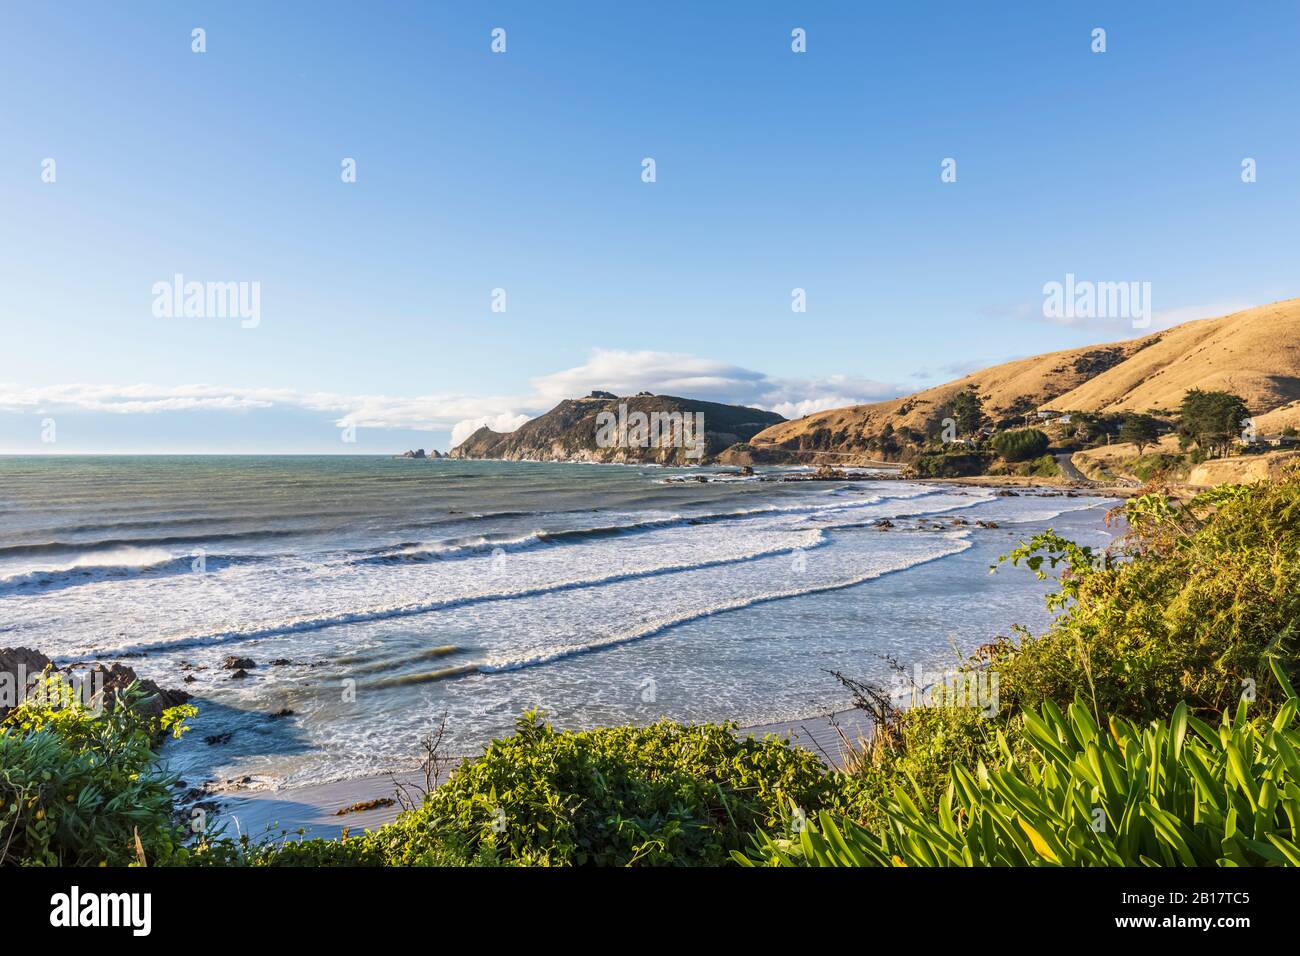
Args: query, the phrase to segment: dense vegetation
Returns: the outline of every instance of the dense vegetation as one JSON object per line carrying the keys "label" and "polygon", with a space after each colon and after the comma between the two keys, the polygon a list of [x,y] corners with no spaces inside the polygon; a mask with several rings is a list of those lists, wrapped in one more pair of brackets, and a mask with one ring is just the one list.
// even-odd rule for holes
{"label": "dense vegetation", "polygon": [[1045,454],[1050,444],[1048,436],[1039,429],[1024,429],[1000,432],[993,437],[993,447],[1002,457],[1011,462],[1021,462],[1037,458]]}
{"label": "dense vegetation", "polygon": [[1238,395],[1223,391],[1207,391],[1192,389],[1184,397],[1180,409],[1178,433],[1184,447],[1192,443],[1211,456],[1224,454],[1240,439],[1249,421],[1249,409]]}
{"label": "dense vegetation", "polygon": [[1242,700],[1233,719],[1216,728],[1192,715],[1181,702],[1170,718],[1141,726],[1118,717],[1101,726],[1081,696],[1063,713],[1050,702],[1022,716],[1028,755],[1017,760],[1004,738],[998,741],[1003,758],[995,765],[958,766],[934,810],[923,788],[900,786],[886,808],[887,819],[875,832],[850,820],[837,822],[828,811],[790,837],[759,836],[752,855],[735,854],[742,864],[838,866],[967,866],[1300,865],[1300,730],[1296,718],[1300,705],[1279,668],[1276,673],[1288,699],[1272,720],[1246,718],[1250,704]]}
{"label": "dense vegetation", "polygon": [[[1018,629],[968,663],[968,675],[999,678],[996,706],[990,713],[942,697],[900,711],[882,689],[841,677],[875,719],[876,733],[842,771],[826,772],[812,754],[777,740],[740,740],[729,726],[618,727],[577,733],[558,732],[533,713],[390,826],[345,840],[234,840],[215,832],[190,842],[171,816],[170,779],[157,771],[151,740],[158,726],[124,702],[98,715],[79,708],[23,705],[0,724],[0,843],[7,863],[249,865],[713,865],[725,863],[890,865],[1045,864],[1143,865],[1300,864],[1300,731],[1293,685],[1300,673],[1300,475],[1274,484],[1222,487],[1182,503],[1159,494],[1132,498],[1122,510],[1129,529],[1113,549],[1101,554],[1044,530],[1005,557],[1061,584],[1047,599],[1057,616],[1041,635]],[[166,714],[163,723],[179,734],[183,710]]]}
{"label": "dense vegetation", "polygon": [[143,715],[135,706],[139,693],[133,687],[109,707],[87,707],[69,684],[54,676],[46,676],[40,692],[14,708],[0,725],[0,864],[72,866],[127,865],[141,860],[166,861],[174,857],[182,842],[171,820],[173,779],[157,770],[153,740],[159,730],[170,730],[178,737],[193,707],[172,708],[158,720]]}

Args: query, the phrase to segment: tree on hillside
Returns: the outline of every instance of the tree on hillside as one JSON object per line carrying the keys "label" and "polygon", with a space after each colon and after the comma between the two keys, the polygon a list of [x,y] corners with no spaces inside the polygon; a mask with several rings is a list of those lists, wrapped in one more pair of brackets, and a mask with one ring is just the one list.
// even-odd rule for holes
{"label": "tree on hillside", "polygon": [[951,402],[949,408],[950,416],[954,419],[959,435],[972,435],[978,431],[984,423],[985,417],[981,399],[973,388],[969,388],[958,393]]}
{"label": "tree on hillside", "polygon": [[1138,454],[1141,455],[1145,447],[1155,444],[1159,437],[1159,423],[1155,418],[1149,415],[1133,413],[1125,417],[1119,431],[1119,441],[1133,443],[1137,448]]}
{"label": "tree on hillside", "polygon": [[1181,445],[1194,444],[1212,457],[1226,453],[1238,439],[1249,417],[1249,410],[1241,397],[1227,391],[1206,391],[1194,389],[1186,394],[1181,405],[1178,432]]}
{"label": "tree on hillside", "polygon": [[1033,428],[1001,432],[994,436],[993,443],[995,451],[1009,462],[1020,462],[1040,457],[1047,452],[1050,442],[1048,435],[1040,430]]}
{"label": "tree on hillside", "polygon": [[892,423],[887,422],[881,431],[879,437],[879,447],[881,452],[886,455],[896,454],[899,449],[897,440],[895,437],[895,430]]}
{"label": "tree on hillside", "polygon": [[945,442],[954,438],[974,436],[987,422],[981,400],[973,385],[957,392],[953,397],[939,407],[933,417],[927,424],[927,432],[930,437],[941,437]]}

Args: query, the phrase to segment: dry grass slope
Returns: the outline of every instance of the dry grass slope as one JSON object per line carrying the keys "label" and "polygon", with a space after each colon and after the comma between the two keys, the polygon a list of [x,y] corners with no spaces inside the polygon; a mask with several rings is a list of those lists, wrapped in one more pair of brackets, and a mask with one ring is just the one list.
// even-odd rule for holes
{"label": "dry grass slope", "polygon": [[1260,431],[1275,431],[1287,424],[1300,425],[1300,299],[1291,299],[1213,319],[1200,320],[1124,342],[1071,349],[1005,363],[900,399],[825,411],[767,428],[750,441],[755,449],[811,462],[866,458],[865,443],[888,425],[922,431],[939,418],[945,404],[960,390],[974,385],[993,419],[1007,419],[1046,407],[1063,411],[1115,412],[1129,410],[1176,409],[1189,388],[1226,389],[1241,395],[1258,416]]}
{"label": "dry grass slope", "polygon": [[1188,389],[1226,390],[1241,395],[1253,412],[1263,413],[1300,399],[1300,299],[1291,299],[1221,317],[1187,323],[1164,332],[1158,341],[1123,363],[1087,381],[1055,401],[1055,406],[1081,411],[1104,412],[1177,408]]}

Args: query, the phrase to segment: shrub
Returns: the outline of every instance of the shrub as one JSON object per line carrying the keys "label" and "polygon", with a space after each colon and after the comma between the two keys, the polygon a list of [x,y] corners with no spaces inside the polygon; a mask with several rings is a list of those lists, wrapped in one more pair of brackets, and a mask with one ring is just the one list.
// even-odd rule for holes
{"label": "shrub", "polygon": [[1002,699],[1012,707],[1034,708],[1047,699],[1063,707],[1082,692],[1102,711],[1129,718],[1150,719],[1168,713],[1184,699],[1196,710],[1219,714],[1234,705],[1244,685],[1265,684],[1269,658],[1281,659],[1289,678],[1297,676],[1300,604],[1300,478],[1294,474],[1279,483],[1222,487],[1181,504],[1160,494],[1131,499],[1124,510],[1130,529],[1114,554],[1103,557],[1045,531],[1008,557],[1045,576],[1044,561],[1068,566],[1059,592],[1049,596],[1049,606],[1062,612],[1045,633],[1008,646],[998,663]]}
{"label": "shrub", "polygon": [[738,739],[727,725],[686,726],[663,721],[647,727],[616,727],[576,733],[556,731],[532,712],[519,719],[515,735],[491,743],[481,758],[461,765],[424,803],[377,834],[390,863],[418,862],[443,841],[459,836],[468,857],[534,865],[623,865],[722,864],[757,828],[776,824],[790,800],[814,814],[830,798],[836,781],[812,754],[775,739]]}
{"label": "shrub", "polygon": [[1050,442],[1048,436],[1040,429],[1030,429],[998,432],[991,441],[996,452],[1008,461],[1017,462],[1038,458],[1047,452]]}
{"label": "shrub", "polygon": [[919,455],[910,463],[910,473],[919,477],[942,478],[959,477],[982,474],[987,468],[991,460],[991,456],[977,452],[936,452]]}
{"label": "shrub", "polygon": [[[340,839],[311,838],[303,839],[300,832],[297,839],[282,831],[276,839],[256,840],[244,835],[236,839],[221,835],[203,841],[192,848],[180,860],[184,865],[202,867],[375,867],[387,865],[389,860],[382,835],[385,828],[373,832],[368,831],[356,836],[346,834]],[[466,860],[463,856],[439,844],[431,849],[424,859],[410,861],[410,865],[423,864],[445,866],[465,865]]]}
{"label": "shrub", "polygon": [[1183,473],[1186,469],[1187,460],[1184,456],[1165,453],[1154,453],[1140,456],[1131,462],[1128,467],[1132,474],[1142,481],[1147,482],[1162,476],[1170,477]]}
{"label": "shrub", "polygon": [[167,710],[159,720],[146,716],[135,706],[142,697],[136,684],[119,693],[113,707],[90,709],[56,676],[44,678],[46,692],[17,705],[0,724],[0,863],[31,865],[86,866],[165,862],[180,850],[179,835],[172,820],[171,787],[175,778],[159,770],[152,740],[161,728],[179,736],[184,729],[183,719],[195,713],[191,706]]}
{"label": "shrub", "polygon": [[889,725],[874,735],[866,750],[853,756],[841,783],[843,811],[872,826],[887,824],[890,795],[902,780],[914,785],[917,800],[922,806],[935,807],[949,783],[950,769],[954,764],[969,765],[992,758],[996,751],[999,721],[988,720],[973,708],[914,706],[885,718]]}
{"label": "shrub", "polygon": [[1280,666],[1274,670],[1286,699],[1273,720],[1248,719],[1245,699],[1217,730],[1192,715],[1185,704],[1179,704],[1168,721],[1157,721],[1144,728],[1114,716],[1102,727],[1081,696],[1063,713],[1050,702],[1024,716],[1030,755],[1018,761],[1003,743],[1001,767],[957,765],[937,810],[926,806],[917,788],[899,788],[886,806],[887,824],[874,830],[846,821],[838,824],[828,812],[790,839],[759,835],[750,855],[735,854],[743,864],[838,866],[930,866],[1057,865],[1082,866],[1193,866],[1300,865],[1300,705]]}
{"label": "shrub", "polygon": [[1055,477],[1060,475],[1060,468],[1055,458],[1047,453],[1039,457],[1025,463],[1021,466],[1024,474],[1034,477]]}

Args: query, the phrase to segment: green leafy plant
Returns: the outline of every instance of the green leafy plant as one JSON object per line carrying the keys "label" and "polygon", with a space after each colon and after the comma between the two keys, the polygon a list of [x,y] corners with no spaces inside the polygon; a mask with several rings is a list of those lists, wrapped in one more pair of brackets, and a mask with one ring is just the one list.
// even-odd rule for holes
{"label": "green leafy plant", "polygon": [[45,675],[43,691],[15,707],[0,725],[0,864],[75,866],[154,864],[167,861],[183,850],[172,816],[171,786],[175,778],[159,770],[153,740],[160,728],[179,737],[194,709],[188,705],[166,711],[159,720],[146,715],[138,705],[144,696],[134,684],[119,693],[108,707],[90,708],[56,675]]}
{"label": "green leafy plant", "polygon": [[789,800],[814,813],[828,799],[835,783],[814,755],[775,739],[738,739],[728,725],[685,726],[664,721],[645,727],[616,727],[576,733],[558,732],[531,712],[519,719],[514,736],[493,742],[481,757],[463,765],[417,809],[378,833],[390,862],[414,861],[448,836],[459,835],[469,856],[489,850],[499,862],[541,865],[653,865],[725,863],[757,827],[773,825]]}
{"label": "green leafy plant", "polygon": [[1003,739],[1001,767],[954,765],[950,782],[937,808],[928,808],[916,789],[899,788],[885,807],[888,823],[875,831],[824,812],[790,838],[760,834],[749,854],[734,854],[744,864],[839,866],[1199,866],[1300,865],[1300,705],[1283,669],[1275,664],[1272,670],[1285,699],[1272,719],[1249,719],[1246,699],[1217,729],[1198,719],[1180,702],[1168,721],[1155,721],[1144,727],[1116,717],[1101,726],[1081,699],[1064,713],[1049,701],[1038,711],[1023,714],[1028,755],[1018,760]]}
{"label": "green leafy plant", "polygon": [[1261,708],[1277,706],[1267,689],[1268,660],[1278,659],[1293,680],[1300,668],[1296,642],[1300,632],[1300,479],[1295,474],[1280,482],[1247,486],[1222,486],[1183,502],[1156,493],[1132,498],[1122,510],[1130,530],[1108,553],[1098,555],[1047,530],[1006,557],[1045,576],[1047,567],[1064,564],[1060,590],[1048,595],[1048,607],[1060,613],[1045,632],[1005,644],[997,662],[1002,699],[1011,709],[1034,708],[1048,698],[1063,708],[1081,693],[1095,700],[1095,711],[1138,720],[1159,717],[1184,700],[1198,713],[1216,715],[1233,707],[1246,681],[1261,685]]}

